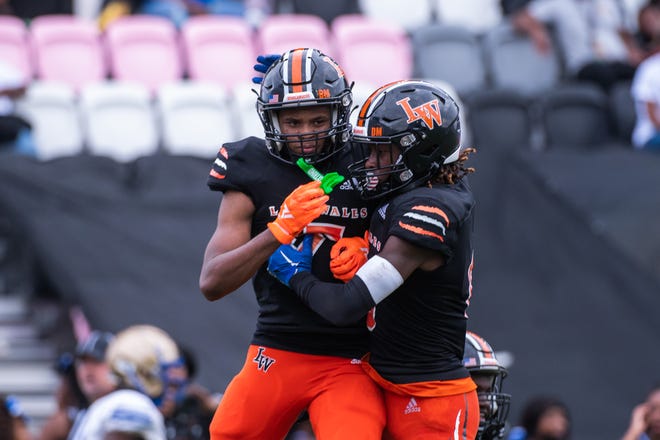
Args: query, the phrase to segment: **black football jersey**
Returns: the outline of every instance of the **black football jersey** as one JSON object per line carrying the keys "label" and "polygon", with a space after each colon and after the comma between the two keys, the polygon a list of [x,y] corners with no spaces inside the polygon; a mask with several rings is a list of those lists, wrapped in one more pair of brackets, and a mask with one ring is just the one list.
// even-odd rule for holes
{"label": "black football jersey", "polygon": [[[268,273],[266,262],[252,279],[259,306],[259,315],[252,343],[260,345],[303,353],[351,357],[360,357],[366,352],[368,336],[364,318],[347,327],[335,327],[304,305],[289,288]],[[264,140],[252,137],[237,142],[225,144],[220,150],[213,164],[208,182],[210,188],[217,191],[236,190],[248,195],[256,206],[252,226],[252,235],[255,236],[267,228],[267,223],[274,220],[285,197],[298,186],[311,180],[299,167],[276,159],[268,153]],[[315,234],[312,272],[323,281],[340,282],[333,277],[329,267],[331,246],[341,237],[362,236],[368,227],[369,205],[360,198],[347,179],[329,194],[329,210],[309,225],[308,232]],[[322,173],[335,171],[347,178],[347,166],[350,162],[350,152],[346,151],[315,167]]]}
{"label": "black football jersey", "polygon": [[396,236],[417,246],[440,252],[446,260],[445,265],[433,271],[416,270],[399,288],[380,303],[370,312],[369,325],[372,330],[370,363],[385,378],[394,383],[406,383],[464,378],[469,374],[462,364],[466,323],[466,311],[470,295],[473,248],[472,240],[474,200],[466,178],[454,185],[435,185],[431,188],[421,187],[402,194],[377,208],[372,217],[370,229],[370,256],[376,255],[389,236]]}

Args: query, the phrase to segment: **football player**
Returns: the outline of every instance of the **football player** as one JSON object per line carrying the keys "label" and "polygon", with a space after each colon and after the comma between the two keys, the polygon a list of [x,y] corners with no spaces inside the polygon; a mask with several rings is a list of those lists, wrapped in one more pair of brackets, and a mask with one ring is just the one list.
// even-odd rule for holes
{"label": "football player", "polygon": [[266,261],[281,243],[291,244],[304,227],[313,244],[312,270],[321,280],[338,282],[329,268],[331,247],[343,237],[362,236],[368,227],[369,203],[362,200],[349,181],[337,186],[328,194],[296,164],[301,158],[322,173],[336,172],[345,177],[351,160],[349,115],[352,109],[352,91],[344,73],[332,58],[312,48],[300,48],[286,52],[271,65],[263,77],[257,102],[257,109],[264,128],[265,139],[252,137],[222,146],[211,169],[208,184],[211,189],[223,192],[216,229],[207,246],[200,277],[200,288],[208,300],[215,301],[234,291],[251,278],[259,306],[256,328],[242,370],[229,384],[215,413],[210,430],[213,439],[282,439],[306,408],[316,436],[321,439],[380,439],[386,421],[381,392],[360,367],[360,359],[367,351],[368,333],[363,323],[366,312],[353,318],[342,328],[336,327],[308,308],[284,285],[268,274]]}
{"label": "football player", "polygon": [[504,436],[504,431],[510,407],[511,395],[502,393],[502,383],[507,374],[507,370],[500,364],[490,344],[480,336],[473,332],[468,331],[466,335],[463,363],[467,369],[476,385],[480,408],[480,421],[477,440],[495,440]]}
{"label": "football player", "polygon": [[183,362],[175,342],[166,332],[159,328],[149,325],[133,325],[119,332],[110,342],[105,353],[105,360],[110,368],[115,389],[95,400],[89,407],[76,421],[69,436],[70,440],[108,439],[119,440],[141,438],[145,440],[162,440],[166,438],[164,420],[158,406],[166,395],[176,391],[179,383],[169,381],[173,371],[182,368]]}
{"label": "football player", "polygon": [[301,300],[320,315],[336,325],[344,325],[361,317],[369,310],[367,325],[371,331],[369,355],[363,359],[363,368],[383,388],[387,412],[387,433],[393,439],[444,438],[474,439],[479,425],[479,403],[474,382],[462,363],[467,321],[466,312],[472,289],[474,199],[466,177],[473,169],[463,166],[472,149],[460,150],[459,107],[446,92],[427,82],[407,80],[385,85],[368,97],[358,114],[353,141],[366,151],[350,168],[350,176],[364,199],[376,199],[381,203],[372,216],[368,236],[368,261],[349,257],[360,253],[360,245],[337,243],[334,262],[341,261],[347,265],[345,272],[356,274],[343,285],[324,282],[308,271],[313,242],[306,237],[301,250],[282,245],[270,258],[269,269],[282,283],[290,286]]}

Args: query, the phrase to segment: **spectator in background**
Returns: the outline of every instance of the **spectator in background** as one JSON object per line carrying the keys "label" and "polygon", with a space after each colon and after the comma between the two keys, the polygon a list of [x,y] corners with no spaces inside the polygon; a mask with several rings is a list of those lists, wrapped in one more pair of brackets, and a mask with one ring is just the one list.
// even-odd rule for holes
{"label": "spectator in background", "polygon": [[52,14],[72,14],[73,10],[72,0],[0,0],[0,14],[5,14],[14,15],[27,21],[41,15]]}
{"label": "spectator in background", "polygon": [[92,332],[85,341],[78,344],[75,354],[76,359],[75,364],[75,370],[77,381],[83,393],[90,403],[107,394],[113,390],[116,384],[112,377],[109,366],[105,360],[106,351],[114,336],[108,332],[102,332],[97,330]]}
{"label": "spectator in background", "polygon": [[588,26],[592,49],[596,60],[605,63],[609,63],[611,68],[619,79],[631,79],[637,66],[646,56],[644,49],[635,36],[638,31],[638,15],[639,9],[631,6],[620,0],[575,0]]}
{"label": "spectator in background", "polygon": [[0,59],[0,153],[5,152],[15,152],[29,154],[34,154],[34,147],[32,143],[31,130],[31,124],[24,118],[16,113],[15,102],[25,94],[26,90],[26,78],[12,65]]}
{"label": "spectator in background", "polygon": [[[623,24],[624,20],[621,10],[615,6],[601,9],[601,5],[594,3],[600,0],[501,0],[501,5],[504,15],[509,18],[514,28],[530,37],[540,52],[547,53],[553,46],[552,28],[559,46],[559,52],[563,58],[567,75],[573,79],[592,82],[608,91],[612,85],[619,81],[632,78],[635,68],[643,57],[643,53]],[[607,42],[607,51],[603,50],[601,38],[606,32],[597,32],[607,28],[609,38],[616,34],[618,51],[614,52]],[[613,31],[612,26],[617,28]]]}
{"label": "spectator in background", "polygon": [[[631,93],[635,103],[636,121],[632,136],[632,142],[635,148],[642,149],[660,150],[660,26],[655,29],[651,28],[652,32],[649,45],[651,49],[651,55],[640,64],[634,77],[631,88]],[[660,18],[659,6],[650,6],[653,10],[649,13],[658,13]]]}
{"label": "spectator in background", "polygon": [[[75,376],[75,383],[83,395],[85,400],[75,413],[72,426],[69,426],[68,435],[77,430],[73,427],[84,418],[87,407],[92,403],[115,390],[116,386],[108,365],[105,361],[105,356],[107,348],[114,337],[112,333],[95,330],[90,333],[85,340],[79,342],[76,348],[74,363],[71,370]],[[69,407],[64,405],[51,420],[52,423],[62,423],[56,427],[62,430],[64,423],[64,417],[70,417],[73,410]],[[50,431],[53,426],[45,426],[42,435],[42,439],[50,439],[55,433]]]}
{"label": "spectator in background", "polygon": [[315,15],[322,18],[329,26],[335,18],[340,15],[361,13],[358,0],[338,0],[326,1],[294,0],[245,0],[245,18],[256,28],[268,15],[280,13],[290,13]]}
{"label": "spectator in background", "polygon": [[631,414],[630,423],[626,431],[621,440],[660,440],[660,383],[652,388],[647,396],[646,400],[642,403],[635,406]]}
{"label": "spectator in background", "polygon": [[80,411],[83,411],[88,405],[88,401],[78,384],[75,369],[75,361],[73,355],[67,352],[59,356],[55,365],[55,370],[60,377],[60,381],[56,391],[57,411],[44,422],[39,438],[41,440],[66,440],[73,425],[75,419]]}
{"label": "spectator in background", "polygon": [[571,421],[569,409],[560,399],[550,396],[541,395],[532,398],[524,406],[521,414],[519,426],[513,428],[506,440],[568,440],[570,437],[571,425]]}
{"label": "spectator in background", "polygon": [[31,440],[32,438],[26,422],[27,421],[17,398],[13,396],[0,395],[0,437],[4,440]]}
{"label": "spectator in background", "polygon": [[653,41],[660,32],[660,1],[651,1],[643,6],[638,13],[638,38],[642,46],[649,52],[653,49]]}
{"label": "spectator in background", "polygon": [[552,48],[553,40],[548,25],[552,25],[556,33],[564,59],[567,72],[571,77],[576,77],[581,69],[593,58],[589,43],[588,29],[573,0],[500,0],[503,15],[508,18],[515,29],[529,36],[539,51],[546,54]]}
{"label": "spectator in background", "polygon": [[13,15],[13,10],[10,5],[9,0],[0,0],[0,15]]}
{"label": "spectator in background", "polygon": [[246,8],[243,0],[105,0],[102,9],[99,19],[101,29],[105,29],[109,23],[122,16],[134,14],[143,14],[159,16],[169,19],[179,28],[190,16],[212,14],[225,15],[244,16]]}
{"label": "spectator in background", "polygon": [[179,345],[183,362],[182,366],[170,369],[170,383],[179,385],[173,393],[166,393],[159,408],[164,415],[168,440],[181,440],[210,439],[209,426],[216,408],[222,395],[212,393],[194,380],[197,371],[196,360],[192,351]]}
{"label": "spectator in background", "polygon": [[[156,327],[147,325],[135,325],[122,330],[110,342],[105,351],[105,359],[106,365],[80,371],[78,377],[82,389],[91,395],[96,395],[88,409],[77,418],[68,440],[110,439],[117,440],[141,438],[143,440],[162,440],[166,438],[163,416],[154,402],[160,403],[166,393],[176,393],[176,386],[170,388],[169,377],[170,371],[183,365],[177,345],[166,332]],[[92,370],[96,372],[105,371],[113,386],[109,391],[103,382],[92,378]],[[92,343],[91,338],[99,334],[94,332],[82,345],[83,352],[94,351],[102,346],[100,342]],[[76,370],[81,370],[78,364]]]}

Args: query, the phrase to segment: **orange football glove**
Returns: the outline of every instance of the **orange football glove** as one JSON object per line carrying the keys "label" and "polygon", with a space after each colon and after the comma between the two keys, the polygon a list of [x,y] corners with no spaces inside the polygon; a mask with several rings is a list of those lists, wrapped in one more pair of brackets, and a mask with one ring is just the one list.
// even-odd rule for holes
{"label": "orange football glove", "polygon": [[368,243],[363,237],[343,237],[335,243],[331,249],[331,254],[330,268],[335,278],[345,282],[350,281],[358,270],[368,259]]}
{"label": "orange football glove", "polygon": [[327,202],[329,198],[320,187],[321,182],[317,181],[313,181],[299,186],[287,196],[280,208],[276,219],[267,225],[269,229],[281,244],[290,244],[296,236],[300,234],[308,224],[322,214],[327,208]]}

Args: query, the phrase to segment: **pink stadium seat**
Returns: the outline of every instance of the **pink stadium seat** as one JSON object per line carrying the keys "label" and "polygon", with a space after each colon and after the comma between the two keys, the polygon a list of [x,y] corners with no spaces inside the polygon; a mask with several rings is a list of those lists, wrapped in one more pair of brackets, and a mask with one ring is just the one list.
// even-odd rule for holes
{"label": "pink stadium seat", "polygon": [[413,63],[411,42],[403,27],[392,23],[373,19],[359,15],[346,15],[337,17],[332,23],[331,30],[336,55],[336,59],[346,72],[348,80],[357,82],[366,81],[373,84],[382,85],[392,81],[411,78]]}
{"label": "pink stadium seat", "polygon": [[6,15],[0,15],[0,60],[12,65],[16,69],[20,71],[28,81],[32,79],[33,73],[32,61],[28,41],[28,31],[23,21],[17,17]]}
{"label": "pink stadium seat", "polygon": [[260,53],[273,54],[280,54],[295,48],[304,47],[316,48],[328,55],[333,56],[333,51],[329,30],[325,21],[318,16],[302,14],[278,14],[268,16],[261,24],[257,36]]}
{"label": "pink stadium seat", "polygon": [[35,74],[41,80],[61,82],[71,86],[77,91],[86,84],[103,80],[107,75],[107,71],[98,29],[95,22],[81,19],[72,15],[43,15],[34,19],[30,26],[30,32],[35,62]]}
{"label": "pink stadium seat", "polygon": [[181,79],[183,74],[182,60],[177,31],[172,22],[163,17],[144,15],[133,15],[119,18],[108,25],[105,35],[105,40],[110,62],[110,73],[115,80],[139,82],[144,85],[153,93],[163,84]]}
{"label": "pink stadium seat", "polygon": [[246,21],[239,17],[215,15],[194,16],[187,20],[182,27],[181,32],[183,51],[187,72],[190,79],[213,82],[223,86],[227,89],[231,89],[235,84],[249,80],[254,74],[252,67],[255,62],[256,54],[252,29]]}

